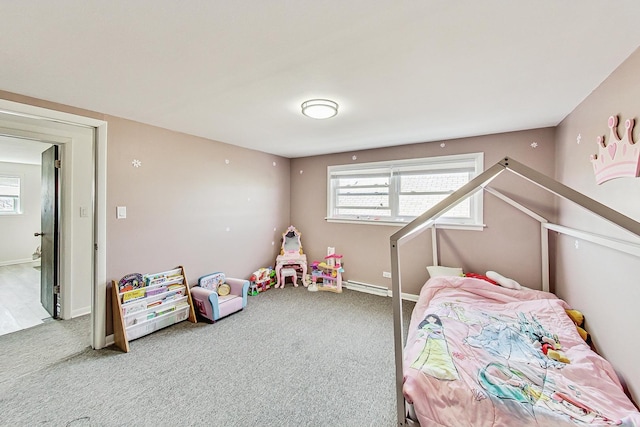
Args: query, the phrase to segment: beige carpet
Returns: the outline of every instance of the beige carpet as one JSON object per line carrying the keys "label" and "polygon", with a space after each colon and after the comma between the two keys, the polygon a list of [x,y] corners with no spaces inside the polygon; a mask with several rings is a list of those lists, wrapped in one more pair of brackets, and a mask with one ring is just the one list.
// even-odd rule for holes
{"label": "beige carpet", "polygon": [[[57,363],[34,370],[24,370],[19,379],[0,383],[0,413],[5,424],[15,426],[309,426],[396,426],[392,299],[347,290],[340,294],[325,292],[308,292],[304,287],[283,289],[273,289],[249,299],[248,308],[212,324],[182,322],[131,342],[131,353],[123,353],[115,348],[82,351]],[[405,313],[406,322],[414,304],[407,302]]]}

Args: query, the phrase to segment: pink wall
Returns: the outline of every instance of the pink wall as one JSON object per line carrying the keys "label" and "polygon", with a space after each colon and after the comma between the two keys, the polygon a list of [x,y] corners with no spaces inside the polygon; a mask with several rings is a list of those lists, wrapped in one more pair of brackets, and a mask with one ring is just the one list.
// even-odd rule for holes
{"label": "pink wall", "polygon": [[[289,159],[204,139],[114,117],[106,117],[109,124],[107,219],[107,270],[110,277],[117,278],[132,272],[147,273],[171,268],[179,264],[184,266],[190,282],[207,273],[223,271],[229,276],[247,278],[255,269],[273,264],[278,250],[281,234],[289,224]],[[127,206],[127,219],[116,219],[116,206]],[[134,159],[142,162],[140,167],[132,166]]]}
{"label": "pink wall", "polygon": [[[198,276],[221,269],[231,276],[247,277],[255,269],[272,264],[278,251],[281,234],[289,224],[289,159],[201,138],[94,112],[0,91],[0,98],[108,121],[107,193],[107,278],[112,281],[132,272],[147,273],[171,268],[179,264],[184,266],[190,282],[197,281]],[[127,219],[116,219],[116,206],[127,206]],[[132,166],[133,159],[141,160],[141,168]]]}
{"label": "pink wall", "polygon": [[[272,265],[279,250],[281,234],[289,224],[289,159],[180,133],[94,112],[0,91],[0,98],[12,101],[108,121],[107,190],[107,279],[111,281],[133,272],[148,273],[170,269],[178,265],[184,266],[189,283],[196,283],[199,276],[215,271],[223,271],[231,277],[247,277],[257,268]],[[107,335],[111,334],[111,298],[107,293]],[[116,219],[116,206],[127,206],[127,219]],[[140,160],[142,166],[137,168],[131,164],[134,159]]]}
{"label": "pink wall", "polygon": [[[557,284],[556,293],[585,314],[587,327],[600,353],[610,360],[619,371],[623,372],[636,401],[640,403],[640,366],[637,362],[637,355],[640,351],[639,333],[633,328],[640,323],[640,311],[637,306],[640,299],[640,288],[637,277],[640,270],[640,258],[569,237],[560,237],[557,243],[558,259]],[[597,186],[589,156],[597,152],[597,136],[604,136],[609,141],[608,117],[612,115],[619,115],[619,132],[624,133],[624,120],[631,119],[640,120],[640,86],[637,81],[640,70],[640,50],[637,50],[566,118],[557,128],[556,148],[557,162],[557,179],[570,186],[636,220],[640,220],[640,178],[624,178],[612,180]],[[571,205],[561,203],[559,213],[560,222],[575,228],[599,234],[630,240],[635,237]],[[633,133],[636,143],[640,138],[640,130],[638,123]]]}
{"label": "pink wall", "polygon": [[[279,248],[281,234],[289,224],[289,160],[284,158],[167,130],[115,117],[106,117],[109,129],[107,203],[107,276],[116,280],[130,272],[146,273],[163,271],[182,264],[190,284],[196,284],[199,276],[221,270],[230,277],[248,278],[255,269],[273,264]],[[127,206],[127,219],[116,219],[117,206]],[[133,160],[140,160],[141,167],[133,167]]]}
{"label": "pink wall", "polygon": [[[327,246],[335,246],[337,252],[344,254],[345,278],[390,288],[392,280],[382,277],[382,271],[390,271],[389,237],[400,228],[394,226],[333,223],[326,222],[326,201],[327,166],[334,165],[437,156],[481,151],[485,153],[485,168],[490,167],[506,155],[510,156],[550,176],[554,174],[554,128],[533,130],[446,141],[444,149],[439,142],[424,143],[322,156],[291,159],[291,221],[303,234],[303,243],[309,258],[320,259],[325,255]],[[441,265],[462,266],[465,271],[483,273],[492,268],[533,288],[540,288],[541,281],[539,223],[486,193],[484,200],[484,213],[486,228],[482,231],[440,230]],[[428,277],[426,266],[433,264],[430,233],[424,233],[401,247],[401,260],[403,292],[417,294]],[[553,199],[549,194],[522,180],[503,175],[493,181],[492,186],[528,204],[540,214],[550,219],[554,218]],[[534,142],[538,143],[536,149],[530,145]],[[358,160],[351,160],[354,154]]]}

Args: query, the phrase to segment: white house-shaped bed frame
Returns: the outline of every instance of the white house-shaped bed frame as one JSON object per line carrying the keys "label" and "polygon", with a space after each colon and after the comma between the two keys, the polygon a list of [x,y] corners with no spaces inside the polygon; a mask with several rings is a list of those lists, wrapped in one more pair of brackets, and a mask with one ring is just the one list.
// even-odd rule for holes
{"label": "white house-shaped bed frame", "polygon": [[[549,292],[549,266],[548,235],[549,230],[572,236],[640,257],[640,223],[508,157],[504,157],[501,161],[485,171],[395,233],[390,238],[395,355],[396,377],[397,420],[399,426],[418,426],[418,422],[407,417],[407,406],[402,392],[403,382],[404,332],[402,314],[402,296],[401,277],[399,265],[400,246],[426,230],[432,229],[433,265],[439,265],[438,258],[436,219],[450,208],[478,191],[484,190],[490,193],[540,222],[541,228],[542,272],[542,289]],[[635,242],[615,239],[551,223],[526,207],[494,189],[486,185],[505,170],[509,171],[540,186],[553,194],[576,204],[633,234]]]}

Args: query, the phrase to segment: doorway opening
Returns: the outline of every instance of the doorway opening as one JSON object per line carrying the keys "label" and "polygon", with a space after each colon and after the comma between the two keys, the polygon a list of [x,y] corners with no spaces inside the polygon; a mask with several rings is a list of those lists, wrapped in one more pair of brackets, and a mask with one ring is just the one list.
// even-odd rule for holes
{"label": "doorway opening", "polygon": [[105,347],[106,286],[106,122],[95,119],[0,99],[0,135],[60,145],[61,151],[61,181],[60,224],[60,273],[60,319],[76,318],[89,314],[90,320],[89,345],[97,349]]}
{"label": "doorway opening", "polygon": [[50,143],[0,136],[0,229],[4,238],[0,242],[0,335],[6,334],[41,324],[51,319],[51,314],[41,305],[41,274],[42,270],[40,237],[33,235],[41,231],[41,200],[42,152],[52,147]]}

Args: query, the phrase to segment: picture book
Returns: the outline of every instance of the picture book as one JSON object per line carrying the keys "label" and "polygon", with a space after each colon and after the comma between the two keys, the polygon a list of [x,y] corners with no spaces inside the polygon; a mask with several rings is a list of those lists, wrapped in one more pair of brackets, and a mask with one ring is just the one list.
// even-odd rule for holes
{"label": "picture book", "polygon": [[123,293],[122,300],[123,303],[127,303],[127,302],[145,297],[145,289],[143,288],[141,289],[137,289]]}
{"label": "picture book", "polygon": [[122,307],[123,315],[125,316],[138,312],[145,310],[147,307],[146,303],[143,301],[133,301],[128,304],[127,304]]}
{"label": "picture book", "polygon": [[130,291],[135,289],[139,289],[145,286],[145,282],[142,275],[138,273],[132,273],[124,276],[118,283],[118,289],[119,293]]}

